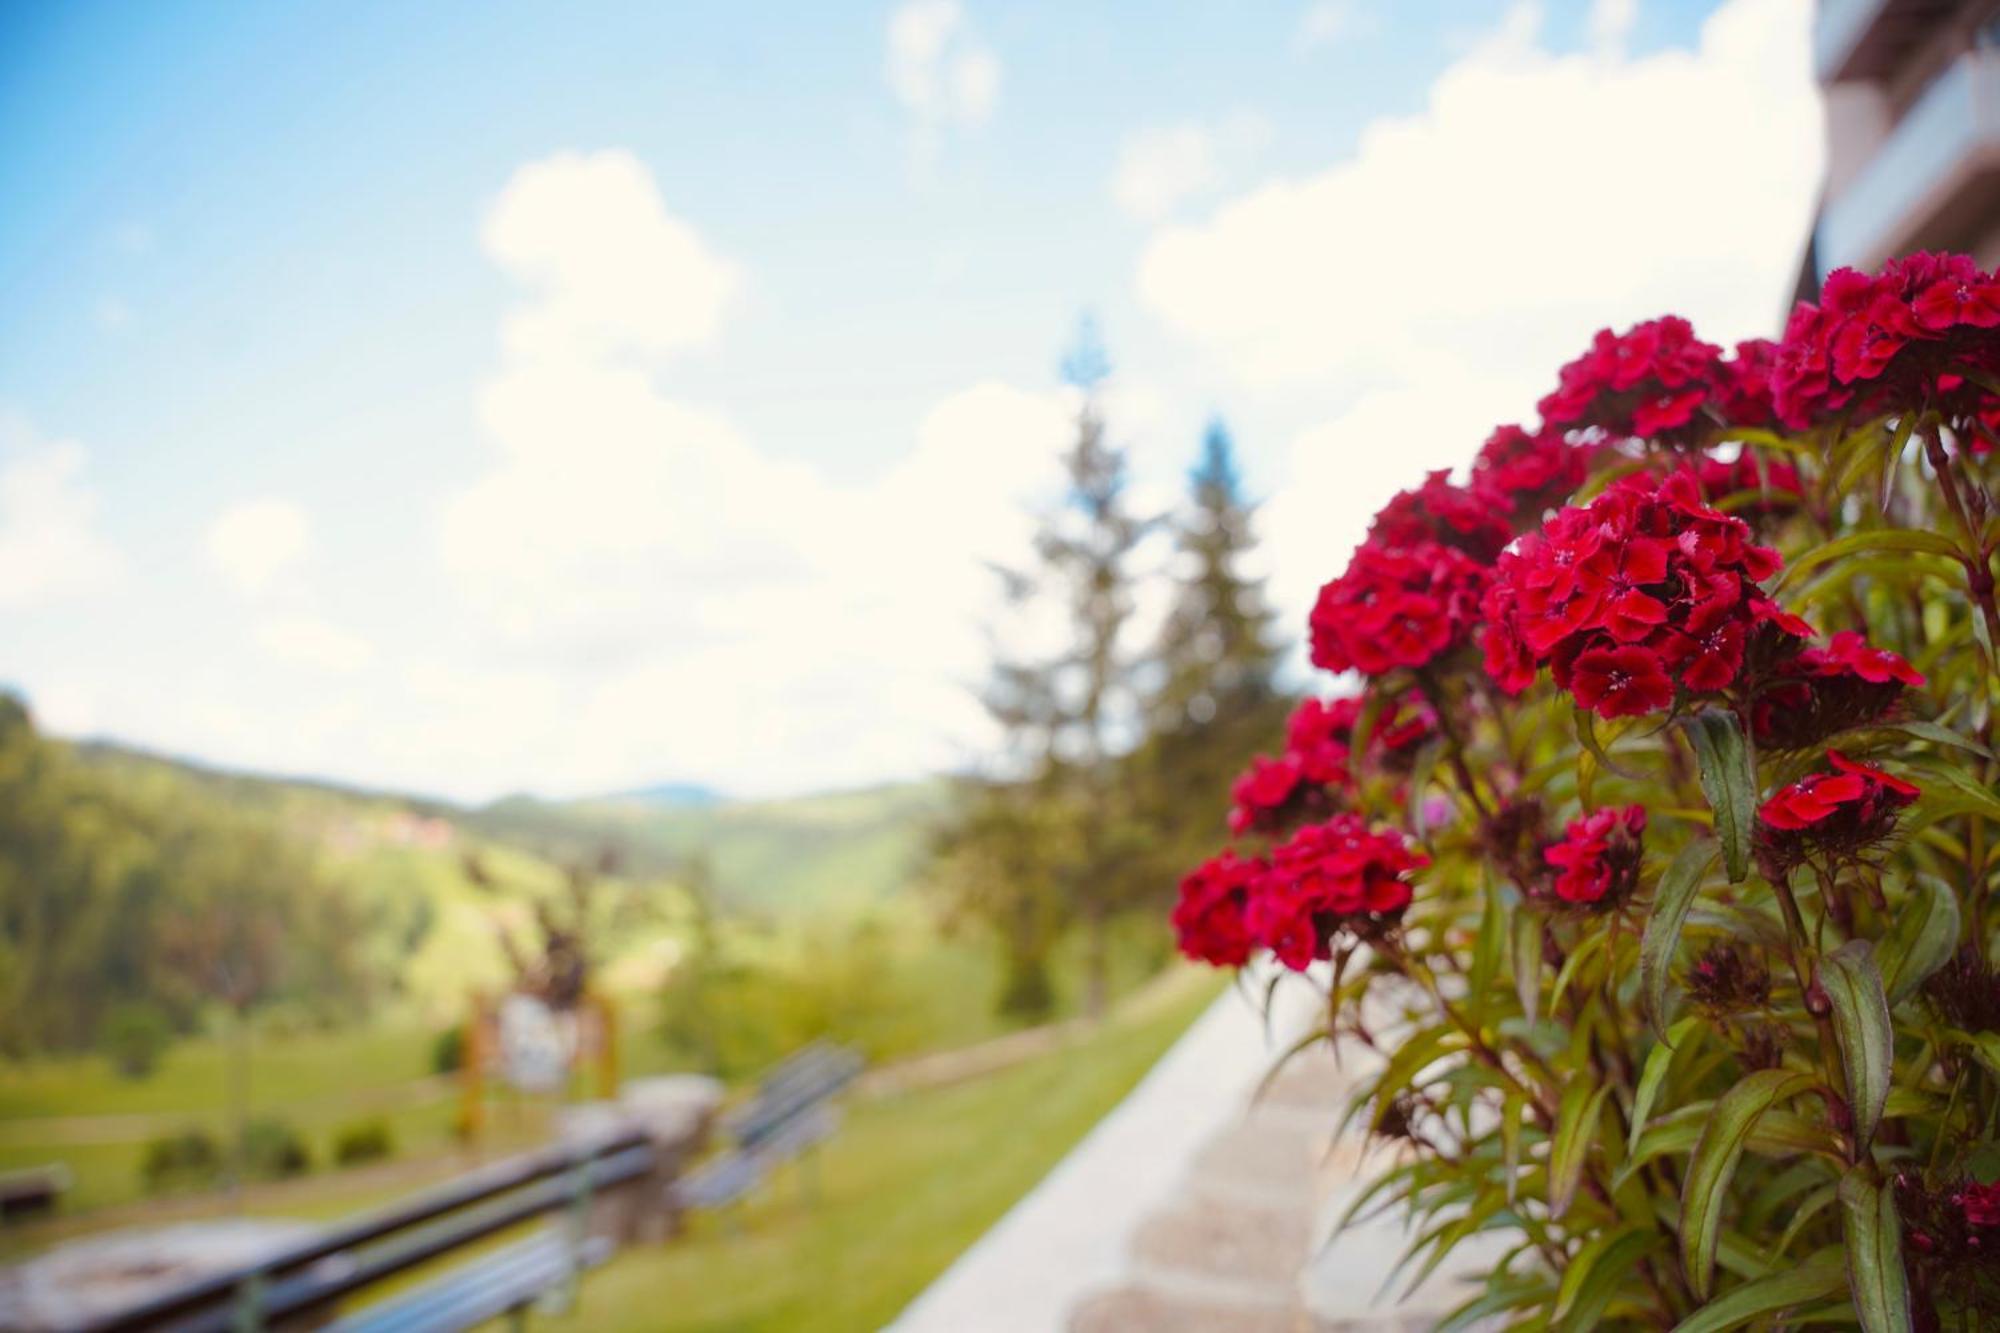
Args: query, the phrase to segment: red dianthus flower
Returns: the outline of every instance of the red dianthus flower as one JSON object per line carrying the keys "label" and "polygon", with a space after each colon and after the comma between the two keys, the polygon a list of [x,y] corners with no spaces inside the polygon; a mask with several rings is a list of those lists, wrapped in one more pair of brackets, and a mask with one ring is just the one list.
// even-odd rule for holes
{"label": "red dianthus flower", "polygon": [[1756,695],[1751,717],[1753,734],[1760,746],[1781,751],[1809,748],[1844,730],[1877,721],[1892,712],[1905,688],[1923,686],[1925,678],[1897,653],[1872,647],[1856,630],[1836,633],[1825,647],[1809,647],[1783,661]]}
{"label": "red dianthus flower", "polygon": [[1878,768],[1850,760],[1838,751],[1829,750],[1826,755],[1834,770],[1812,774],[1776,792],[1760,806],[1754,840],[1756,854],[1767,879],[1775,881],[1816,857],[1851,859],[1892,834],[1900,811],[1919,796],[1919,788]]}
{"label": "red dianthus flower", "polygon": [[1721,364],[1720,349],[1696,338],[1689,322],[1675,315],[1637,324],[1623,335],[1602,329],[1584,354],[1561,369],[1558,388],[1542,399],[1538,407],[1547,424],[1563,427],[1593,427],[1614,436],[1652,439],[1672,443],[1691,443],[1707,429],[1701,410],[1717,395]]}
{"label": "red dianthus flower", "polygon": [[1490,563],[1515,535],[1510,519],[1511,504],[1497,495],[1452,484],[1447,469],[1430,472],[1421,486],[1398,493],[1376,514],[1366,539],[1377,546],[1408,547],[1431,541],[1460,550],[1482,563]]}
{"label": "red dianthus flower", "polygon": [[1543,858],[1556,873],[1553,886],[1556,897],[1575,905],[1610,906],[1622,901],[1637,884],[1642,848],[1641,838],[1646,825],[1646,811],[1636,804],[1620,808],[1605,808],[1568,822],[1563,839],[1544,848]]}
{"label": "red dianthus flower", "polygon": [[1694,475],[1682,470],[1658,482],[1644,476],[1627,477],[1587,506],[1566,508],[1501,556],[1484,603],[1486,669],[1503,688],[1516,692],[1532,681],[1536,666],[1550,664],[1558,684],[1574,693],[1579,704],[1607,718],[1639,715],[1670,707],[1678,691],[1707,694],[1729,689],[1738,677],[1751,636],[1767,624],[1786,634],[1809,634],[1809,627],[1778,609],[1756,585],[1779,570],[1778,554],[1751,541],[1746,523],[1703,506]]}
{"label": "red dianthus flower", "polygon": [[1271,852],[1268,872],[1250,899],[1248,921],[1253,934],[1288,967],[1304,971],[1314,960],[1331,957],[1331,939],[1343,929],[1360,936],[1371,935],[1401,915],[1412,899],[1408,874],[1430,863],[1398,831],[1373,832],[1361,816],[1343,812],[1322,823],[1304,826]]}
{"label": "red dianthus flower", "polygon": [[1354,670],[1378,676],[1400,667],[1421,667],[1466,641],[1478,615],[1479,603],[1487,582],[1487,570],[1463,552],[1431,541],[1397,549],[1367,542],[1357,549],[1346,571],[1321,589],[1310,619],[1312,663],[1330,671]]}
{"label": "red dianthus flower", "polygon": [[1982,272],[1968,256],[1919,253],[1891,260],[1874,276],[1843,268],[1827,276],[1819,304],[1799,303],[1789,320],[1771,378],[1774,407],[1781,422],[1800,430],[1852,406],[1866,418],[1915,410],[1932,401],[1947,407],[1958,426],[1974,427],[1990,405],[1989,396],[1965,380],[1967,370],[1990,376],[2000,365],[2000,277]]}
{"label": "red dianthus flower", "polygon": [[1183,877],[1179,887],[1179,900],[1171,915],[1181,952],[1189,958],[1219,966],[1242,966],[1250,957],[1256,945],[1245,918],[1250,896],[1269,868],[1260,858],[1242,858],[1227,849]]}

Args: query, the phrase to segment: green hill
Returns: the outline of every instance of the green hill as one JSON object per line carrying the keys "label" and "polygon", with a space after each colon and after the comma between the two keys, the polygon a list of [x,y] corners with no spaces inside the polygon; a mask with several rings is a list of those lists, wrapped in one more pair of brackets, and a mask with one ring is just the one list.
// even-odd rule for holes
{"label": "green hill", "polygon": [[706,855],[719,891],[731,908],[778,916],[842,917],[860,914],[906,891],[921,861],[928,830],[949,796],[943,782],[926,781],[776,800],[702,804],[664,803],[645,797],[616,797],[556,803],[516,796],[468,813],[464,822],[485,835],[561,861],[585,857],[605,848],[615,849],[626,873],[639,876],[676,874],[695,855]]}

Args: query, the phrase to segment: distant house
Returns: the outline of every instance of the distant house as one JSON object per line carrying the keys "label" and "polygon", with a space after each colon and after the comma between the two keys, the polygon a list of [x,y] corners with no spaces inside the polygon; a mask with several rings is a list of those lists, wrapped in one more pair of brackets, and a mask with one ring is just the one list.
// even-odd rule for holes
{"label": "distant house", "polygon": [[1828,154],[1826,182],[1801,285],[1807,295],[1836,267],[1875,268],[1888,257],[1921,249],[1964,250],[1987,269],[2000,264],[2000,0],[1819,0],[1812,34],[1814,64],[1825,98]]}

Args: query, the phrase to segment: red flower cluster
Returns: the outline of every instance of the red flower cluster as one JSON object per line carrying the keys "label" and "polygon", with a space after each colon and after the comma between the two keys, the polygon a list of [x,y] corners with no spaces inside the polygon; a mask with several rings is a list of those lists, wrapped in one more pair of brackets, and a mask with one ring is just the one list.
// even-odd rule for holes
{"label": "red flower cluster", "polygon": [[1720,348],[1696,338],[1687,320],[1668,316],[1638,324],[1620,336],[1601,329],[1587,352],[1561,369],[1558,388],[1541,400],[1538,410],[1550,426],[1599,429],[1614,437],[1633,437],[1689,444],[1706,428],[1700,412],[1717,394],[1722,377]]}
{"label": "red flower cluster", "polygon": [[1776,415],[1772,400],[1772,375],[1777,363],[1779,345],[1767,339],[1751,339],[1737,343],[1733,356],[1718,365],[1715,406],[1724,421],[1730,425],[1745,427],[1765,427],[1775,423]]}
{"label": "red flower cluster", "polygon": [[1779,418],[1799,430],[1851,406],[1867,417],[1916,408],[1934,391],[1953,388],[1964,370],[1990,372],[2000,365],[2000,342],[1991,331],[2000,328],[2000,275],[1984,274],[1968,256],[1920,253],[1889,261],[1875,277],[1850,269],[1838,269],[1826,279],[1819,304],[1799,303],[1790,318],[1772,376],[1773,400]]}
{"label": "red flower cluster", "polygon": [[1467,640],[1476,621],[1488,571],[1463,551],[1430,541],[1399,548],[1370,543],[1359,546],[1345,572],[1322,588],[1310,617],[1311,661],[1330,672],[1353,669],[1373,677],[1401,667],[1421,667]]}
{"label": "red flower cluster", "polygon": [[1330,811],[1325,785],[1307,778],[1298,759],[1289,753],[1276,758],[1258,754],[1234,784],[1228,826],[1232,835],[1241,836],[1247,833],[1276,833],[1305,819],[1322,816]]}
{"label": "red flower cluster", "polygon": [[1181,952],[1190,958],[1217,966],[1243,966],[1249,959],[1257,944],[1247,925],[1246,908],[1251,894],[1268,870],[1262,859],[1240,857],[1227,849],[1189,873],[1179,884],[1179,900],[1171,915]]}
{"label": "red flower cluster", "polygon": [[1904,1239],[1904,1258],[1909,1277],[1913,1327],[1925,1333],[1947,1327],[1938,1315],[1940,1299],[1961,1310],[1991,1311],[2000,1300],[2000,1183],[1982,1184],[1970,1178],[1947,1179],[1931,1184],[1914,1171],[1906,1170],[1895,1176],[1893,1186]]}
{"label": "red flower cluster", "polygon": [[1622,901],[1637,884],[1647,812],[1636,804],[1620,808],[1605,808],[1568,822],[1563,839],[1544,848],[1543,859],[1556,874],[1552,886],[1557,897],[1570,904],[1609,907]]}
{"label": "red flower cluster", "polygon": [[1330,784],[1343,784],[1349,779],[1352,731],[1362,712],[1362,700],[1355,695],[1328,700],[1308,697],[1296,707],[1287,722],[1287,754],[1297,759],[1305,775],[1312,781]]}
{"label": "red flower cluster", "polygon": [[1411,901],[1410,873],[1430,863],[1397,831],[1374,832],[1360,815],[1344,813],[1301,829],[1271,853],[1269,871],[1249,901],[1247,917],[1252,934],[1290,968],[1304,971],[1314,959],[1331,957],[1330,941],[1342,928],[1367,937],[1398,917]]}
{"label": "red flower cluster", "polygon": [[1510,519],[1510,503],[1497,501],[1493,495],[1451,483],[1448,469],[1430,472],[1422,486],[1397,493],[1377,514],[1366,537],[1372,546],[1409,547],[1432,541],[1462,551],[1483,564],[1490,563],[1515,535]]}
{"label": "red flower cluster", "polygon": [[1473,489],[1493,497],[1505,497],[1515,520],[1538,523],[1544,511],[1567,500],[1583,482],[1592,450],[1569,442],[1562,431],[1546,428],[1531,434],[1516,424],[1498,427],[1480,449],[1471,468]]}
{"label": "red flower cluster", "polygon": [[1574,694],[1578,704],[1608,718],[1640,715],[1670,707],[1678,689],[1700,694],[1725,690],[1736,682],[1752,632],[1767,622],[1795,636],[1810,634],[1809,626],[1778,609],[1756,585],[1781,567],[1776,552],[1752,543],[1746,523],[1703,506],[1694,476],[1680,471],[1657,483],[1645,476],[1630,476],[1585,507],[1566,508],[1500,558],[1483,608],[1488,624],[1483,641],[1488,672],[1510,693],[1531,684],[1539,664],[1550,664],[1558,685]]}
{"label": "red flower cluster", "polygon": [[1835,771],[1812,774],[1776,792],[1760,806],[1754,839],[1755,853],[1767,879],[1775,881],[1817,857],[1848,860],[1892,834],[1900,811],[1920,795],[1919,788],[1871,765],[1853,761],[1834,749],[1826,754]]}
{"label": "red flower cluster", "polygon": [[1905,687],[1921,687],[1926,679],[1895,652],[1874,648],[1855,630],[1836,633],[1824,648],[1809,647],[1785,660],[1775,671],[1773,680],[1758,692],[1751,714],[1753,736],[1760,745],[1773,750],[1807,749],[1842,731],[1883,719],[1896,706]]}

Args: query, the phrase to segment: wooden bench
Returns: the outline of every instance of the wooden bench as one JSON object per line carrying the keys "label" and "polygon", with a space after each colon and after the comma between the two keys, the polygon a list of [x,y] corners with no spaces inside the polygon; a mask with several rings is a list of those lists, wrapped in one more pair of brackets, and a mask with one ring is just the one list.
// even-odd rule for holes
{"label": "wooden bench", "polygon": [[674,1204],[684,1209],[716,1209],[738,1200],[755,1188],[773,1167],[832,1135],[839,1121],[831,1100],[858,1076],[864,1062],[856,1051],[826,1042],[815,1042],[786,1058],[762,1077],[752,1098],[723,1117],[722,1130],[731,1146],[672,1184]]}
{"label": "wooden bench", "polygon": [[592,1238],[575,1247],[558,1227],[551,1226],[454,1268],[429,1283],[332,1323],[328,1333],[454,1333],[506,1314],[521,1322],[531,1306],[568,1284],[581,1271],[601,1265],[612,1253],[609,1238]]}
{"label": "wooden bench", "polygon": [[62,1195],[67,1192],[73,1181],[72,1173],[65,1163],[54,1163],[47,1165],[0,1173],[0,1221],[13,1221],[34,1216],[43,1216],[54,1212]]}

